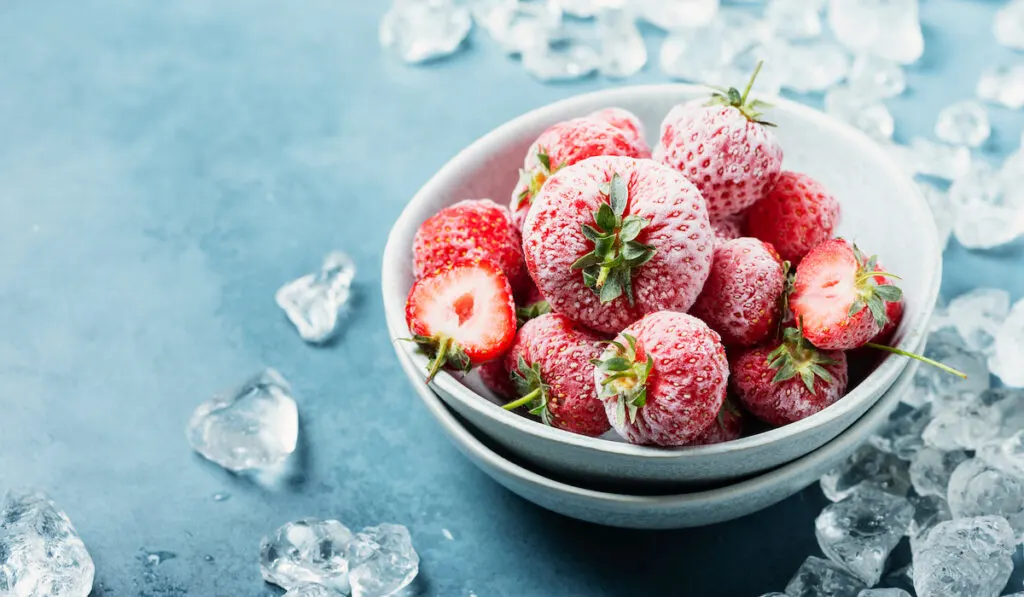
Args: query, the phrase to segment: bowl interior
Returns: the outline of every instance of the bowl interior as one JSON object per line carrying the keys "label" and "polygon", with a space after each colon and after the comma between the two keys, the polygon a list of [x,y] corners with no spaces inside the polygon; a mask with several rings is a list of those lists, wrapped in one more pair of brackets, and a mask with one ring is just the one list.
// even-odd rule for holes
{"label": "bowl interior", "polygon": [[[941,257],[930,212],[913,181],[896,166],[887,151],[859,132],[803,105],[777,98],[768,112],[785,152],[784,169],[809,173],[831,190],[841,204],[842,214],[838,234],[854,241],[868,254],[877,254],[887,270],[900,275],[906,302],[905,314],[895,337],[895,345],[910,351],[921,344],[938,291]],[[414,279],[411,260],[413,235],[420,224],[443,207],[466,198],[488,198],[507,205],[528,145],[549,125],[613,105],[635,112],[645,125],[649,144],[656,145],[661,119],[677,103],[706,95],[706,88],[686,85],[660,85],[622,88],[579,96],[532,111],[494,130],[458,154],[417,193],[394,226],[384,253],[382,282],[386,314],[390,329],[405,330],[404,301]],[[883,357],[875,370],[841,401],[819,413],[796,423],[724,444],[669,450],[624,444],[612,432],[602,438],[588,438],[553,429],[497,407],[498,399],[490,395],[473,375],[463,379],[443,372],[433,382],[446,393],[529,433],[541,434],[600,450],[612,450],[658,457],[689,451],[713,452],[743,446],[764,445],[824,422],[863,401],[877,399],[881,389],[891,386],[907,362],[903,357]],[[403,343],[403,348],[420,363],[424,362],[408,343]]]}

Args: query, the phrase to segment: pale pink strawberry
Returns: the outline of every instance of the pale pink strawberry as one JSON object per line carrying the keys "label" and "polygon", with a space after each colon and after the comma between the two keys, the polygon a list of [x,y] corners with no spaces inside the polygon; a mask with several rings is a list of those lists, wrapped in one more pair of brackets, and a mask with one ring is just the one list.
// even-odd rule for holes
{"label": "pale pink strawberry", "polygon": [[840,219],[840,207],[838,202],[823,185],[806,174],[783,171],[766,197],[754,204],[746,213],[746,228],[748,234],[772,244],[783,258],[796,265],[813,247],[831,238]]}
{"label": "pale pink strawberry", "polygon": [[744,419],[742,411],[727,396],[714,422],[696,439],[688,445],[708,445],[732,441],[743,436]]}
{"label": "pale pink strawberry", "polygon": [[739,214],[711,221],[711,225],[714,235],[716,249],[728,241],[742,237],[742,214]]}
{"label": "pale pink strawberry", "polygon": [[524,251],[529,272],[552,309],[600,332],[615,333],[647,313],[664,310],[687,311],[696,299],[710,271],[713,250],[711,231],[703,201],[697,189],[677,172],[649,160],[620,157],[596,157],[565,168],[549,180],[536,199],[523,229]]}
{"label": "pale pink strawberry", "polygon": [[[611,107],[592,113],[589,117],[597,120],[606,122],[616,128],[624,132],[630,140],[639,148],[647,148],[644,126],[637,116],[627,110],[615,107]],[[649,150],[646,151],[647,155],[649,155]],[[638,157],[646,157],[642,155]]]}

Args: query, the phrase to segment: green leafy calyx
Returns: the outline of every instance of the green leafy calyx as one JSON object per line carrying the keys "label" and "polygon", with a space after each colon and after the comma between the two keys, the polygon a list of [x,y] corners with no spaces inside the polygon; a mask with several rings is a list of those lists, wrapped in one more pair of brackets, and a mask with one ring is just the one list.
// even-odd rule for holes
{"label": "green leafy calyx", "polygon": [[416,344],[420,352],[429,358],[426,382],[429,383],[442,368],[446,368],[466,373],[471,369],[472,364],[467,354],[452,338],[446,335],[441,334],[432,336],[415,335],[407,340]]}
{"label": "green leafy calyx", "polygon": [[755,99],[747,100],[755,80],[763,65],[763,61],[759,61],[745,89],[742,93],[737,88],[714,88],[716,91],[707,105],[725,105],[735,107],[750,121],[766,126],[776,126],[772,123],[761,119],[763,115],[762,109],[771,107],[771,104]]}
{"label": "green leafy calyx", "polygon": [[516,312],[517,316],[517,325],[520,327],[530,320],[545,314],[551,313],[551,308],[548,302],[543,299],[525,306],[517,308]]}
{"label": "green leafy calyx", "polygon": [[519,169],[520,184],[525,186],[524,190],[518,195],[518,207],[531,203],[549,177],[559,170],[565,164],[558,164],[553,167],[549,155],[545,149],[541,148],[536,155],[540,166],[532,170]]}
{"label": "green leafy calyx", "polygon": [[611,302],[624,293],[631,306],[634,300],[632,285],[632,270],[643,265],[654,256],[656,248],[635,240],[650,221],[635,215],[623,216],[629,201],[628,188],[624,178],[614,173],[610,181],[602,191],[609,199],[608,203],[602,202],[597,211],[593,214],[595,226],[582,225],[582,234],[595,244],[593,250],[577,260],[571,267],[582,271],[584,283],[598,295],[601,303]]}
{"label": "green leafy calyx", "polygon": [[777,371],[771,383],[780,383],[799,376],[811,395],[815,393],[815,378],[820,378],[826,382],[831,384],[833,377],[824,366],[833,365],[837,362],[816,348],[806,339],[798,328],[791,327],[784,330],[781,344],[767,356],[767,363],[769,367]]}
{"label": "green leafy calyx", "polygon": [[628,334],[622,334],[625,344],[617,341],[610,341],[609,348],[601,357],[590,362],[606,376],[600,383],[599,397],[603,399],[615,399],[617,403],[616,413],[618,424],[622,425],[628,416],[630,423],[635,422],[637,411],[647,403],[647,382],[654,368],[654,361],[649,355],[644,361],[638,361],[636,351],[636,338]]}
{"label": "green leafy calyx", "polygon": [[520,398],[508,403],[503,406],[506,410],[513,410],[520,407],[527,407],[530,414],[538,416],[545,425],[552,425],[552,416],[548,406],[548,395],[549,387],[543,381],[541,374],[540,364],[535,362],[532,366],[527,364],[523,357],[519,356],[516,369],[511,372],[510,376]]}
{"label": "green leafy calyx", "polygon": [[858,268],[856,272],[856,298],[851,304],[848,314],[851,317],[866,307],[879,327],[884,327],[889,320],[886,310],[886,302],[898,302],[902,296],[902,292],[900,288],[886,281],[879,282],[878,278],[886,279],[891,278],[899,279],[898,276],[882,271],[877,271],[877,256],[867,257],[853,244],[854,254],[858,264]]}

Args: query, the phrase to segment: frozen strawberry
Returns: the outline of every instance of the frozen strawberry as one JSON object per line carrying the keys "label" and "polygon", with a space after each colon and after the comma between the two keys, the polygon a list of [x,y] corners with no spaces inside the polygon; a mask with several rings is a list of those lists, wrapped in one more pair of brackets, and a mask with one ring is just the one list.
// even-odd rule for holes
{"label": "frozen strawberry", "polygon": [[464,200],[443,209],[426,220],[420,227],[415,235],[413,248],[415,273],[419,278],[457,262],[487,259],[498,265],[508,278],[513,289],[517,294],[526,291],[531,284],[523,259],[519,232],[512,224],[508,210],[488,199]]}
{"label": "frozen strawberry", "polygon": [[716,420],[725,398],[729,371],[725,351],[717,334],[697,318],[687,314],[667,311],[649,314],[625,329],[606,349],[596,363],[594,376],[608,419],[615,430],[631,443],[676,446],[688,444],[702,437]]}
{"label": "frozen strawberry", "polygon": [[902,318],[904,310],[904,302],[902,299],[897,302],[886,302],[886,311],[887,323],[871,341],[872,343],[881,344],[886,344],[890,342]]}
{"label": "frozen strawberry", "polygon": [[714,240],[716,248],[729,241],[742,237],[742,217],[739,215],[734,215],[710,222],[714,236]]}
{"label": "frozen strawberry", "polygon": [[633,115],[623,109],[608,109],[589,116],[556,124],[545,131],[530,147],[525,158],[519,181],[513,192],[510,207],[515,224],[520,230],[532,203],[548,178],[563,168],[595,156],[625,156],[643,158],[650,157],[650,151],[642,136],[639,120]]}
{"label": "frozen strawberry", "polygon": [[710,274],[691,312],[701,319],[720,335],[726,346],[750,346],[761,342],[778,329],[781,307],[780,301],[785,285],[787,268],[770,244],[748,237],[728,241],[716,249]]}
{"label": "frozen strawberry", "polygon": [[546,424],[571,432],[591,436],[601,435],[609,429],[609,423],[593,382],[592,362],[603,350],[602,337],[559,314],[546,314],[529,321],[519,330],[513,347],[505,357],[505,366],[511,373],[519,398],[505,405],[508,410],[524,407]]}
{"label": "frozen strawberry", "polygon": [[803,333],[810,342],[819,348],[827,350],[846,350],[859,347],[869,342],[888,322],[886,303],[900,301],[902,294],[899,288],[884,281],[890,277],[877,271],[877,257],[865,257],[857,247],[842,239],[832,239],[813,248],[797,266],[793,290],[789,297],[789,306],[797,321],[802,325]]}
{"label": "frozen strawberry", "polygon": [[437,271],[416,281],[411,290],[406,303],[406,320],[414,342],[430,359],[427,381],[431,380],[442,367],[467,372],[471,367],[502,356],[513,342],[516,330],[515,306],[508,280],[497,265],[487,260],[476,262],[461,262]]}
{"label": "frozen strawberry", "polygon": [[839,221],[840,209],[838,201],[818,182],[806,174],[785,171],[780,174],[776,183],[764,198],[754,204],[747,212],[746,226],[748,234],[772,244],[783,258],[795,264],[814,247],[831,238]]}
{"label": "frozen strawberry", "polygon": [[743,413],[727,396],[714,422],[696,439],[688,445],[707,445],[721,443],[734,440],[743,436]]}
{"label": "frozen strawberry", "polygon": [[742,350],[731,355],[731,388],[749,412],[763,421],[773,425],[783,425],[800,420],[818,412],[840,399],[844,394],[848,381],[847,360],[843,351],[820,351],[810,344],[796,328],[787,328],[781,342]]}
{"label": "frozen strawberry", "polygon": [[660,148],[656,152],[656,158],[680,171],[698,187],[705,199],[710,217],[715,220],[739,213],[759,200],[770,190],[781,170],[783,150],[759,110],[767,105],[757,100],[747,100],[755,76],[756,72],[743,93],[734,88],[713,95],[710,101],[696,100],[676,106],[668,113],[661,126]]}
{"label": "frozen strawberry", "polygon": [[530,274],[552,309],[600,332],[615,333],[647,313],[665,310],[686,311],[692,306],[710,271],[713,250],[710,226],[700,193],[682,175],[655,162],[624,157],[595,157],[564,169],[549,180],[537,198],[524,226],[524,251]]}
{"label": "frozen strawberry", "polygon": [[[516,390],[510,372],[506,365],[506,358],[499,358],[482,364],[478,369],[482,382],[496,394],[503,397],[516,397]],[[521,328],[526,322],[545,314],[550,313],[550,307],[546,301],[539,297],[539,293],[532,284],[528,296],[534,301],[516,309],[518,327]],[[517,358],[513,357],[511,362],[516,362]]]}

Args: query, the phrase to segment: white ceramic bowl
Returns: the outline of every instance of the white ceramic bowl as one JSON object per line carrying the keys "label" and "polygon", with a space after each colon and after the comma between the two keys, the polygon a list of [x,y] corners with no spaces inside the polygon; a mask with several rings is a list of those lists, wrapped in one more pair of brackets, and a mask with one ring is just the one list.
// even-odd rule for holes
{"label": "white ceramic bowl", "polygon": [[[669,449],[641,446],[571,434],[499,408],[497,400],[471,381],[442,372],[431,385],[448,405],[507,450],[542,469],[566,478],[652,486],[707,485],[737,479],[774,468],[811,452],[830,441],[861,417],[894,383],[909,361],[903,357],[886,357],[870,375],[834,405],[799,422],[734,441],[715,445]],[[879,255],[887,270],[901,275],[907,307],[897,335],[898,346],[907,350],[921,346],[937,295],[941,274],[941,255],[929,209],[913,181],[896,166],[887,151],[856,130],[810,108],[778,98],[768,115],[785,150],[784,168],[812,174],[836,195],[844,211],[838,233],[857,242],[865,251]],[[621,88],[578,96],[539,109],[519,117],[489,133],[455,156],[414,196],[393,227],[383,257],[382,288],[388,326],[400,336],[407,335],[403,308],[413,278],[411,253],[414,233],[422,222],[443,207],[462,199],[489,197],[507,203],[528,145],[549,125],[614,105],[633,111],[646,125],[649,141],[656,142],[660,120],[676,103],[707,94],[704,88],[686,85],[658,85]],[[422,384],[426,362],[408,342],[397,344],[419,367],[412,375]]]}
{"label": "white ceramic bowl", "polygon": [[577,519],[610,526],[651,529],[672,529],[706,525],[738,518],[770,506],[798,492],[814,482],[849,456],[884,422],[899,402],[899,396],[911,386],[916,362],[907,367],[887,394],[878,401],[854,424],[814,452],[767,473],[715,489],[678,494],[640,495],[595,490],[549,477],[498,453],[489,445],[491,441],[459,420],[429,387],[416,379],[417,364],[403,351],[396,349],[403,367],[424,404],[459,451],[487,475],[520,497],[549,510]]}

